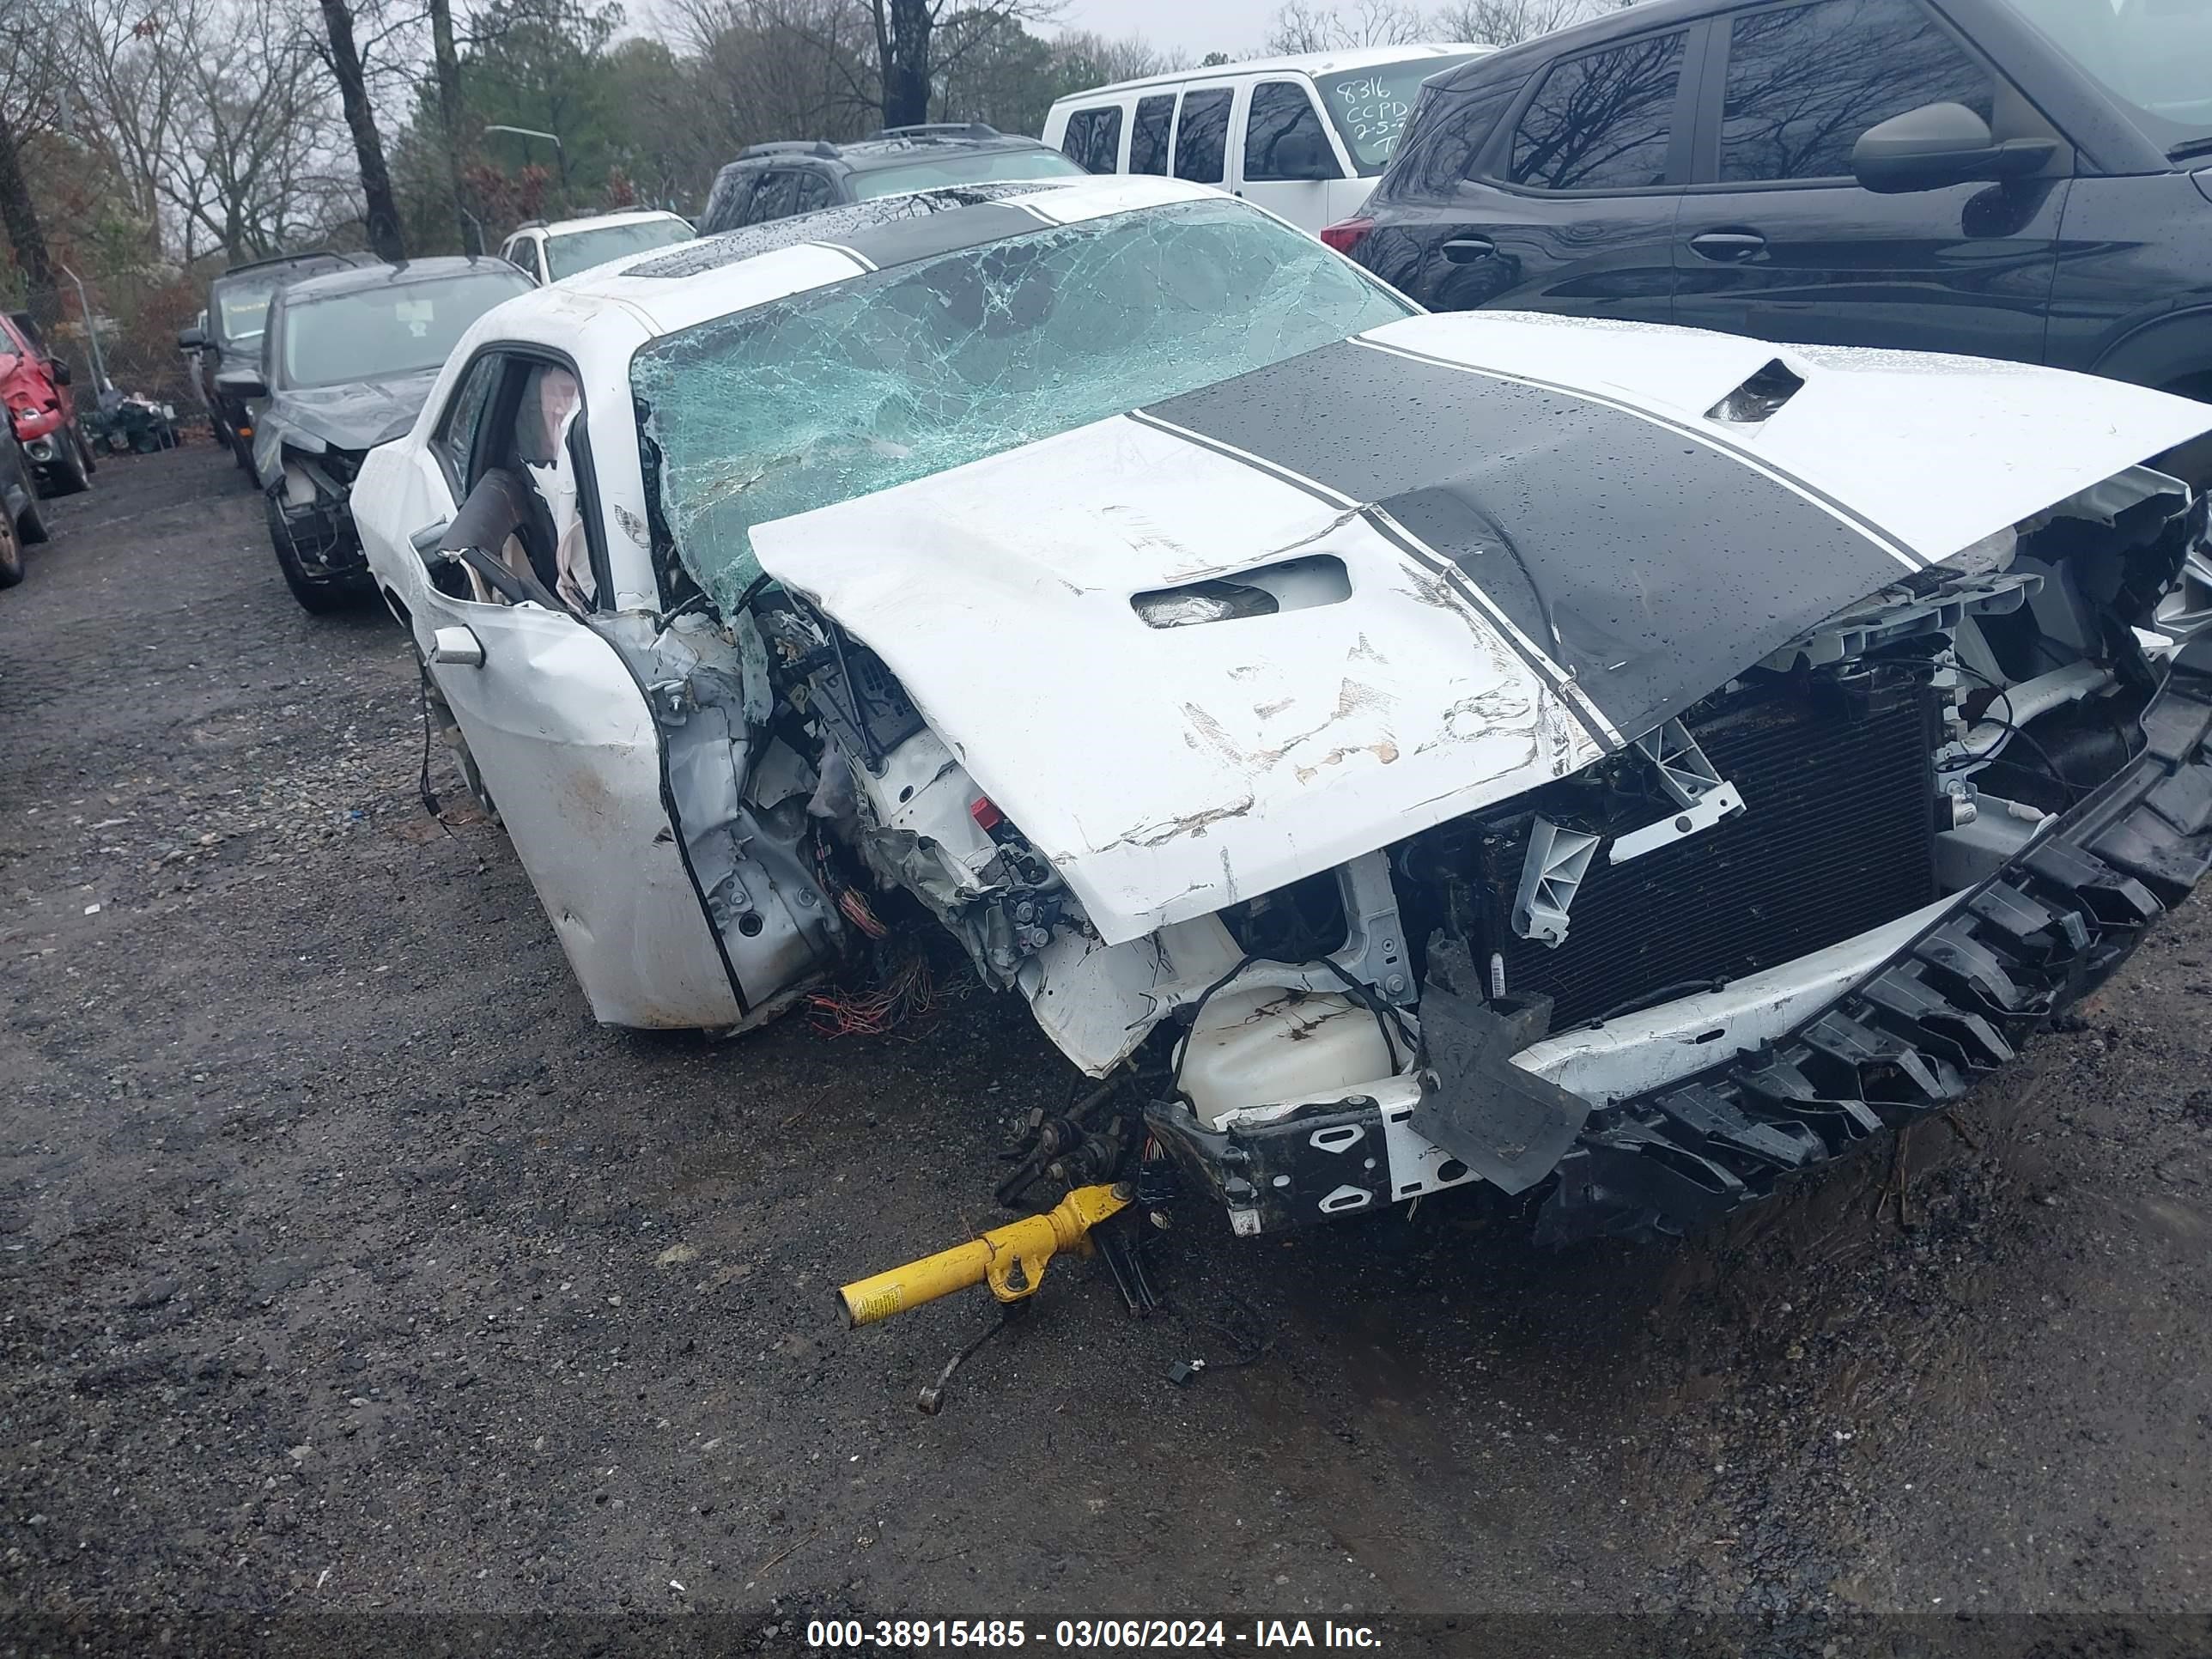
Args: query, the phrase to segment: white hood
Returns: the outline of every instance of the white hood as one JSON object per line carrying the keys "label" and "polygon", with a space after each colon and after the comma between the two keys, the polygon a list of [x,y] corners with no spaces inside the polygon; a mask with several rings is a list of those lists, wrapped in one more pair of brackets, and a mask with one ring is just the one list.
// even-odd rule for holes
{"label": "white hood", "polygon": [[[981,788],[1060,871],[1108,944],[1248,898],[1585,767],[1838,609],[2212,426],[2212,408],[2081,375],[1963,359],[1790,347],[1681,331],[1479,313],[1419,318],[1231,382],[890,490],[754,529],[763,568],[813,600],[879,655]],[[1280,612],[1162,629],[1137,614],[1132,596],[1316,556],[1341,560],[1349,596]],[[1725,423],[1702,413],[1778,356],[1802,386],[1760,424]]]}

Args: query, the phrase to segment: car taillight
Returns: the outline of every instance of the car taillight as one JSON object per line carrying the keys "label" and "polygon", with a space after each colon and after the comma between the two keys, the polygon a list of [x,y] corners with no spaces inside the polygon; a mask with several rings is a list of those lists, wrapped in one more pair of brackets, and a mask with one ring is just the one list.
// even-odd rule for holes
{"label": "car taillight", "polygon": [[1374,228],[1374,221],[1365,217],[1352,217],[1326,227],[1319,233],[1321,240],[1333,250],[1348,256]]}

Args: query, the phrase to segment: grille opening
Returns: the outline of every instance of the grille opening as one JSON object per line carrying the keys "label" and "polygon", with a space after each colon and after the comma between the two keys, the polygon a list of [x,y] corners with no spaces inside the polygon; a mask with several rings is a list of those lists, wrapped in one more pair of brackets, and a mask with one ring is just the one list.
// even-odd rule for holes
{"label": "grille opening", "polygon": [[1567,939],[1554,949],[1517,936],[1510,920],[1528,832],[1483,836],[1480,854],[1486,911],[1481,952],[1498,951],[1513,995],[1551,995],[1554,1030],[1647,1003],[1664,987],[1736,980],[1869,930],[1939,897],[1935,858],[1932,690],[1914,684],[1901,696],[1866,702],[1838,698],[1818,707],[1778,688],[1759,688],[1689,726],[1721,775],[1737,786],[1747,805],[1742,815],[1621,866],[1597,860],[1571,905]]}

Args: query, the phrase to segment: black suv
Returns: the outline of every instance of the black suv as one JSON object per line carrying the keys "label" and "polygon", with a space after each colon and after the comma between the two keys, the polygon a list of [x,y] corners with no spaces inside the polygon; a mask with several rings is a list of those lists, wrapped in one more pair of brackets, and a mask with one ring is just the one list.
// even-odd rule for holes
{"label": "black suv", "polygon": [[986,125],[976,123],[908,126],[882,130],[872,139],[839,145],[821,141],[754,144],[719,172],[698,222],[699,234],[706,235],[884,195],[981,182],[1087,176],[1079,165],[1035,139],[1003,134]]}
{"label": "black suv", "polygon": [[[2046,363],[2212,398],[2212,0],[1784,0],[1784,3],[1654,0],[1471,63],[1428,82],[1391,165],[1361,215],[1324,236],[1383,279],[1433,308],[1513,307],[1680,324],[1780,340],[1938,350]],[[2210,453],[2185,458],[2199,481],[2212,474]]]}

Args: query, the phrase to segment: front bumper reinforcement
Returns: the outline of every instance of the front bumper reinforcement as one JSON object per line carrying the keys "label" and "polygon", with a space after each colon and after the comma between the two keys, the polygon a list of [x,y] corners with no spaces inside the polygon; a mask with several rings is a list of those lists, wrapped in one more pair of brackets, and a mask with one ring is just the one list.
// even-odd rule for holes
{"label": "front bumper reinforcement", "polygon": [[[2100,985],[2131,953],[2150,921],[2185,896],[2212,865],[2212,675],[2177,667],[2142,715],[2144,750],[1920,936],[1779,1041],[1654,1090],[1592,1109],[1562,1157],[1536,1221],[1537,1241],[1557,1247],[1593,1237],[1675,1237],[1711,1223],[1877,1134],[1953,1105],[2008,1060],[2051,1016]],[[1254,1233],[1308,1224],[1472,1177],[1448,1163],[1445,1180],[1380,1156],[1361,1173],[1337,1148],[1370,1152],[1407,1144],[1379,1102],[1358,1096],[1312,1105],[1264,1123],[1207,1131],[1180,1102],[1154,1103],[1146,1120],[1164,1145],[1228,1206],[1237,1232]]]}

